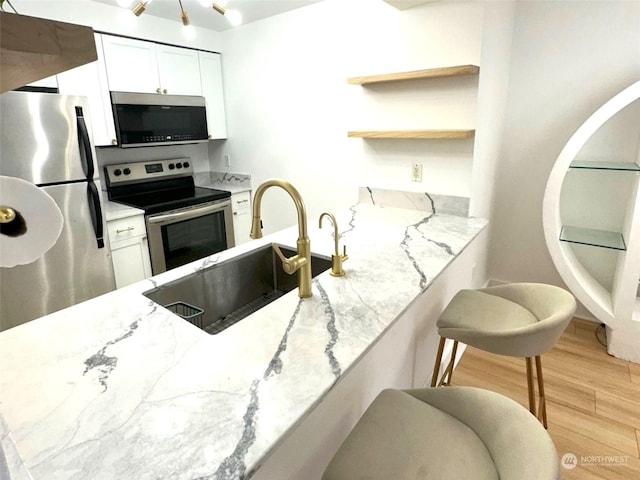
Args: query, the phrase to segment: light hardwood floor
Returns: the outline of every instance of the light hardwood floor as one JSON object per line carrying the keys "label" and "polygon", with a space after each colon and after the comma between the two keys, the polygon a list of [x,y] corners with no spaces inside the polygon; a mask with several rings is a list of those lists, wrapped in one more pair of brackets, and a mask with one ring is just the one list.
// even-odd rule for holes
{"label": "light hardwood floor", "polygon": [[[577,456],[577,466],[572,469],[562,468],[562,480],[640,480],[640,365],[610,356],[595,337],[596,323],[574,319],[552,350],[541,356],[547,401],[548,430],[561,457],[569,452]],[[525,363],[524,359],[493,355],[468,346],[454,372],[452,384],[481,387],[501,393],[517,401],[528,408]]]}

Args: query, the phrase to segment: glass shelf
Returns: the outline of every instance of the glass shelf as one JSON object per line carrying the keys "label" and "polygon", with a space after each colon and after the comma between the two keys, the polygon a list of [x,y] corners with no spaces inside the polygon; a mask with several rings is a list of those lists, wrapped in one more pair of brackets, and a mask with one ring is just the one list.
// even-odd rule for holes
{"label": "glass shelf", "polygon": [[626,250],[624,239],[621,233],[609,231],[570,226],[563,226],[560,233],[560,240],[566,242],[593,246],[619,250]]}
{"label": "glass shelf", "polygon": [[576,169],[610,170],[625,171],[640,171],[640,167],[638,164],[631,162],[618,162],[596,161],[586,161],[576,160],[571,163],[569,168]]}

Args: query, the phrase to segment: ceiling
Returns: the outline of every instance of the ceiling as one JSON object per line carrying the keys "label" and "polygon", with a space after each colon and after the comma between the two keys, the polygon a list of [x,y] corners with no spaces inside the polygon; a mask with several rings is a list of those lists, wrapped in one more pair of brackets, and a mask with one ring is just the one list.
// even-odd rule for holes
{"label": "ceiling", "polygon": [[[239,11],[242,15],[242,25],[312,4],[323,0],[227,0],[227,8]],[[188,14],[192,25],[217,31],[224,31],[233,27],[228,20],[211,8],[203,7],[200,0],[181,0],[184,8]],[[180,9],[178,0],[154,0],[147,7],[143,15],[151,15],[181,22],[180,15]],[[117,0],[91,0],[100,3],[117,6]],[[131,0],[131,6],[135,5],[138,0]],[[217,3],[224,4],[223,0],[218,0]],[[209,4],[214,2],[210,0]]]}

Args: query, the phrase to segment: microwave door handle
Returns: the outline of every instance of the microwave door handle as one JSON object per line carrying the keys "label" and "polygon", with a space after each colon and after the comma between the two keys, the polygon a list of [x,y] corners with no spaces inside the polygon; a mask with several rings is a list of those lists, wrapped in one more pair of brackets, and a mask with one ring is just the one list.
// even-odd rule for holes
{"label": "microwave door handle", "polygon": [[83,167],[87,180],[92,180],[94,176],[94,166],[88,129],[84,117],[82,106],[76,106],[75,108],[77,121],[78,137],[80,156]]}
{"label": "microwave door handle", "polygon": [[170,223],[174,221],[178,221],[186,220],[213,213],[220,211],[230,206],[230,202],[226,201],[204,207],[173,213],[149,216],[147,220],[149,224]]}

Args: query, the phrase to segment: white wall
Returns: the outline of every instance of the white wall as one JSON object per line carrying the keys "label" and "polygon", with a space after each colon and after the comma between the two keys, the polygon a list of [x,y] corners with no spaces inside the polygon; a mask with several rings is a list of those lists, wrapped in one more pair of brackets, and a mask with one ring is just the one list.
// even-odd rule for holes
{"label": "white wall", "polygon": [[491,219],[494,194],[493,180],[499,168],[499,157],[505,126],[505,119],[508,97],[510,73],[512,40],[515,9],[515,2],[503,1],[485,3],[479,82],[479,91],[473,166],[473,177],[470,215]]}
{"label": "white wall", "polygon": [[[471,167],[474,141],[376,140],[347,139],[347,131],[373,126],[395,128],[449,126],[473,127],[475,123],[477,79],[463,80],[453,87],[444,82],[415,82],[403,87],[394,86],[384,91],[346,84],[347,77],[469,63],[478,64],[480,60],[483,5],[477,2],[435,3],[402,12],[379,0],[326,0],[319,3],[226,32],[223,60],[229,141],[211,150],[215,170],[251,173],[254,187],[269,177],[280,177],[291,181],[303,195],[310,216],[318,216],[322,211],[342,208],[357,201],[358,187],[363,185],[469,196],[471,189]],[[263,205],[265,233],[295,223],[293,206],[284,193],[275,191],[265,194]],[[410,183],[410,165],[414,162],[424,163],[423,183]],[[232,164],[227,168],[221,159],[224,153],[230,154]],[[363,118],[362,111],[371,113]]]}
{"label": "white wall", "polygon": [[[508,97],[513,27],[515,11],[515,2],[485,2],[479,82],[478,107],[472,171],[472,183],[470,215],[489,219],[490,226],[493,222],[494,212],[492,208],[495,195],[494,181],[499,167],[499,157],[505,125],[505,119]],[[482,287],[489,278],[489,247],[491,235],[482,236],[483,248],[479,248],[473,278],[473,287]]]}
{"label": "white wall", "polygon": [[510,78],[505,128],[496,177],[496,187],[491,228],[491,277],[505,281],[537,281],[563,285],[552,263],[544,241],[542,226],[542,199],[549,172],[562,148],[573,133],[595,110],[621,90],[640,78],[640,2],[616,1],[523,1],[516,5]]}

